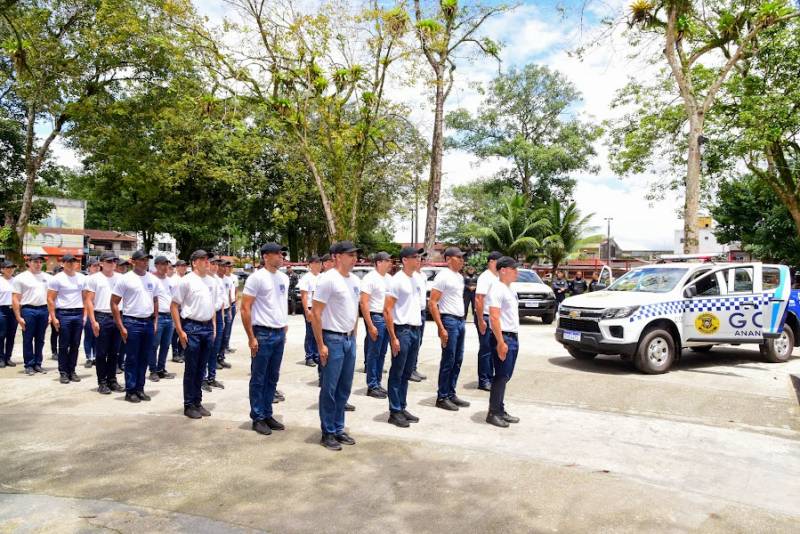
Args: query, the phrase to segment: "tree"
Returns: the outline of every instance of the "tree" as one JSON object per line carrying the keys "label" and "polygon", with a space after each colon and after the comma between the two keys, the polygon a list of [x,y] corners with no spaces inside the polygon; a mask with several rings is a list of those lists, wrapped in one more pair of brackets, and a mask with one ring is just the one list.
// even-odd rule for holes
{"label": "tree", "polygon": [[798,15],[786,0],[635,0],[630,9],[630,27],[635,28],[634,39],[655,35],[664,42],[663,52],[680,97],[683,110],[683,119],[687,122],[686,148],[685,200],[683,213],[685,242],[685,253],[696,252],[698,248],[697,231],[697,219],[700,203],[701,167],[701,147],[706,119],[722,86],[734,69],[757,48],[759,36],[769,28],[782,25]]}
{"label": "tree", "polygon": [[541,239],[541,244],[544,255],[551,263],[553,276],[562,263],[579,252],[580,248],[586,245],[599,242],[603,239],[602,235],[592,234],[597,228],[589,226],[593,214],[582,216],[577,208],[576,204],[572,202],[563,207],[556,199],[552,199],[549,203],[537,210],[537,217],[546,222],[546,232]]}
{"label": "tree", "polygon": [[450,186],[443,197],[441,222],[439,226],[439,240],[459,246],[465,249],[472,249],[480,241],[476,236],[477,228],[489,226],[495,213],[500,211],[504,197],[513,193],[505,182],[500,180],[482,180],[478,179],[465,184]]}
{"label": "tree", "polygon": [[724,181],[720,184],[716,202],[711,208],[711,213],[718,225],[715,230],[715,235],[720,242],[740,242],[743,248],[757,258],[767,261],[772,261],[795,265],[800,265],[800,242],[794,222],[789,212],[766,183],[757,175],[750,174]]}
{"label": "tree", "polygon": [[[3,59],[13,66],[9,79],[9,88],[23,104],[25,137],[24,152],[26,180],[19,213],[15,222],[15,228],[20,244],[31,218],[37,174],[44,163],[54,140],[73,124],[87,104],[137,85],[158,82],[168,70],[173,57],[180,54],[173,46],[175,40],[172,22],[179,14],[191,13],[191,4],[183,0],[78,0],[67,2],[55,0],[21,0],[5,5],[0,14],[0,40]],[[41,143],[37,138],[36,125],[52,124]]]}
{"label": "tree", "polygon": [[480,158],[500,157],[510,160],[514,166],[504,174],[531,203],[546,202],[553,196],[563,201],[570,197],[575,181],[568,176],[570,172],[582,170],[596,172],[597,168],[591,165],[591,159],[596,155],[593,144],[601,135],[603,129],[581,120],[571,111],[581,100],[580,94],[572,83],[559,73],[545,66],[527,65],[521,70],[513,68],[507,73],[499,75],[488,86],[478,89],[484,97],[475,116],[463,108],[447,114],[446,121],[448,127],[457,131],[456,135],[448,141],[448,145],[468,150]]}
{"label": "tree", "polygon": [[528,199],[521,195],[513,193],[503,197],[499,212],[495,213],[491,219],[491,225],[476,228],[475,235],[483,239],[487,250],[496,250],[501,252],[505,255],[517,258],[533,256],[542,244],[539,238],[546,230],[548,223],[546,219],[537,218],[536,213],[529,208]]}
{"label": "tree", "polygon": [[431,1],[428,6],[423,6],[421,0],[413,0],[413,7],[416,35],[423,54],[432,70],[432,79],[434,86],[434,119],[430,158],[430,172],[428,186],[425,234],[425,250],[431,254],[437,233],[437,222],[442,176],[442,161],[444,146],[444,106],[452,88],[454,80],[455,63],[453,58],[456,51],[468,47],[476,48],[480,54],[499,59],[500,46],[487,37],[480,38],[477,33],[482,24],[491,17],[510,9],[505,5],[483,5],[478,2],[470,2],[459,7],[458,0],[445,0]]}

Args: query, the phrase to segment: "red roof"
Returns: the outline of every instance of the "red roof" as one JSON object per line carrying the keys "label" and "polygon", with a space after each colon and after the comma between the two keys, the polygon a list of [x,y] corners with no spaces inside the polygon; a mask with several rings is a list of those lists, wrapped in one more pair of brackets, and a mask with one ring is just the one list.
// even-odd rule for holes
{"label": "red roof", "polygon": [[107,241],[113,241],[136,242],[137,240],[136,236],[116,231],[104,230],[86,229],[82,232],[92,240]]}

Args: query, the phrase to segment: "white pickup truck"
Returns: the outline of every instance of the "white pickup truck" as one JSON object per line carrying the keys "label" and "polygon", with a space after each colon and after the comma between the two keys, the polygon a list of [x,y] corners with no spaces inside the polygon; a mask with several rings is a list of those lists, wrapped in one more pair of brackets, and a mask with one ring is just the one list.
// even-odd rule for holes
{"label": "white pickup truck", "polygon": [[618,354],[631,359],[641,372],[655,374],[667,372],[679,357],[684,346],[696,351],[707,351],[717,344],[758,344],[766,360],[773,362],[787,362],[796,344],[797,321],[793,314],[788,322],[786,312],[791,290],[790,272],[786,266],[757,263],[663,263],[644,266],[631,270],[604,290],[571,297],[564,300],[559,310],[556,338],[575,359],[592,359],[598,354]]}

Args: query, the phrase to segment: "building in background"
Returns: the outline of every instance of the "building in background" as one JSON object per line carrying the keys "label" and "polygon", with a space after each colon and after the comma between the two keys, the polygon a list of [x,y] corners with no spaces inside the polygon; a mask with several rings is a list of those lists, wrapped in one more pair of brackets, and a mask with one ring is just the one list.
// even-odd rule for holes
{"label": "building in background", "polygon": [[[730,261],[751,261],[751,255],[743,250],[739,242],[723,243],[718,242],[714,233],[716,222],[709,216],[699,216],[696,230],[698,239],[698,254],[723,255]],[[682,254],[684,251],[684,246],[685,238],[683,229],[675,230],[673,254]]]}
{"label": "building in background", "polygon": [[[171,263],[175,263],[178,258],[178,253],[176,240],[169,234],[155,234],[153,247],[147,252],[155,258],[160,255],[165,256]],[[144,237],[141,233],[137,235],[137,248],[144,249]],[[153,263],[151,259],[151,266]]]}
{"label": "building in background", "polygon": [[39,199],[46,200],[53,204],[53,209],[39,225],[30,227],[23,240],[23,255],[38,254],[46,256],[47,270],[52,270],[57,263],[58,258],[68,253],[82,258],[87,252],[87,245],[83,230],[84,226],[86,207],[86,200],[40,197]]}

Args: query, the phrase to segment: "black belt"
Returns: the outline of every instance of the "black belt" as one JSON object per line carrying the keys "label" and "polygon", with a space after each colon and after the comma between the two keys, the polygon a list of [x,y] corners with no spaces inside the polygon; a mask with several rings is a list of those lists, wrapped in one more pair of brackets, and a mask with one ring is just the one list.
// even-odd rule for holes
{"label": "black belt", "polygon": [[439,315],[443,318],[446,317],[450,317],[459,320],[463,320],[465,319],[461,316],[459,316],[452,314],[441,314]]}
{"label": "black belt", "polygon": [[109,312],[96,311],[94,312],[95,318],[100,317],[104,317],[102,318],[109,317],[113,317],[113,314]]}
{"label": "black belt", "polygon": [[146,317],[142,318],[128,315],[123,315],[123,319],[133,320],[136,321],[143,322],[147,322],[152,321],[153,317],[154,316]]}
{"label": "black belt", "polygon": [[508,332],[504,331],[502,332],[503,336],[508,336],[514,339],[518,339],[518,333],[514,332]]}
{"label": "black belt", "polygon": [[79,313],[83,314],[83,308],[70,308],[60,309],[56,308],[56,313],[60,313],[70,315],[74,315]]}
{"label": "black belt", "polygon": [[253,329],[254,331],[258,330],[265,331],[283,331],[283,327],[279,328],[260,325],[253,325]]}
{"label": "black belt", "polygon": [[0,309],[10,309],[13,307],[10,305],[0,305]]}
{"label": "black belt", "polygon": [[182,318],[181,321],[182,324],[196,324],[202,326],[212,326],[212,320],[204,321],[200,321],[192,319],[186,318]]}
{"label": "black belt", "polygon": [[383,313],[381,312],[370,312],[370,316],[378,315],[379,316],[383,317]]}
{"label": "black belt", "polygon": [[414,328],[419,328],[422,326],[420,325],[400,324],[395,324],[395,330],[399,329]]}
{"label": "black belt", "polygon": [[47,305],[23,305],[22,304],[21,309],[36,309],[47,308]]}
{"label": "black belt", "polygon": [[171,318],[171,312],[158,312],[159,316],[170,316]]}
{"label": "black belt", "polygon": [[345,337],[350,337],[350,333],[345,333],[333,331],[331,330],[323,329],[323,333],[329,334],[332,335],[337,335]]}

